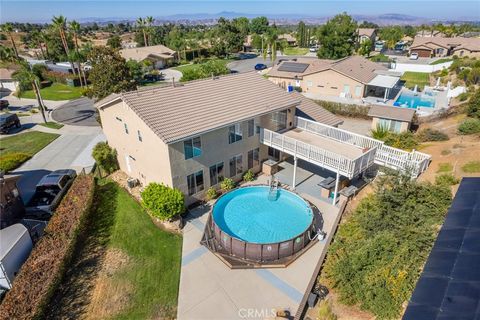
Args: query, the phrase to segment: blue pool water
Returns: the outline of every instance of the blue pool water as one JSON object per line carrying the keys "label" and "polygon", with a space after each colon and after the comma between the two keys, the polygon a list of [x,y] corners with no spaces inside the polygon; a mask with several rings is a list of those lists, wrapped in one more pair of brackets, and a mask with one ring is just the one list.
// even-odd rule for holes
{"label": "blue pool water", "polygon": [[426,107],[433,108],[435,105],[435,96],[422,93],[415,95],[413,93],[403,92],[394,103],[394,106],[412,108],[417,109],[417,107]]}
{"label": "blue pool water", "polygon": [[265,186],[254,186],[241,188],[226,194],[218,199],[213,209],[213,218],[218,227],[231,236],[247,242],[263,244],[286,241],[304,232],[311,225],[313,218],[313,214],[311,209],[307,202],[295,194],[279,188],[276,200],[269,200],[269,187]]}

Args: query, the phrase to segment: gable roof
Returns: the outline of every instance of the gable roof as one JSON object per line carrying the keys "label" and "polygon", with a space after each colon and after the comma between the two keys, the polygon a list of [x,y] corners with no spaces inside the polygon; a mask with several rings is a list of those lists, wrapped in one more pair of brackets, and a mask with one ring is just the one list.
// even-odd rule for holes
{"label": "gable roof", "polygon": [[370,38],[373,36],[376,31],[376,29],[372,28],[358,28],[357,30],[358,36],[366,36]]}
{"label": "gable roof", "polygon": [[253,118],[261,115],[280,110],[300,104],[299,99],[293,96],[255,72],[244,73],[188,82],[180,86],[157,87],[118,94],[113,99],[108,97],[102,100],[96,104],[97,108],[103,108],[115,102],[122,101],[136,113],[146,124],[153,131],[167,144]]}
{"label": "gable roof", "polygon": [[388,106],[372,105],[369,111],[368,116],[380,118],[396,120],[406,122],[411,122],[415,113],[415,109],[395,107]]}
{"label": "gable roof", "polygon": [[465,49],[472,51],[480,51],[480,39],[478,38],[452,37],[454,38],[432,37],[415,37],[411,47],[412,49],[415,48],[424,47],[432,49],[430,45],[435,45],[440,46],[446,48],[454,48],[454,50]]}
{"label": "gable roof", "polygon": [[0,68],[0,80],[12,80],[12,75],[18,70],[12,69],[4,68]]}
{"label": "gable roof", "polygon": [[371,81],[376,75],[375,71],[382,70],[388,70],[385,66],[375,63],[361,56],[351,56],[337,60],[315,59],[297,59],[297,62],[288,61],[288,63],[307,63],[309,65],[305,71],[298,73],[277,70],[286,62],[283,62],[273,67],[268,73],[268,75],[273,77],[290,78],[292,79],[296,77],[300,79],[307,75],[329,70],[333,70],[346,76],[354,79],[365,84]]}
{"label": "gable roof", "polygon": [[161,45],[157,45],[153,46],[141,47],[128,48],[120,50],[120,55],[127,60],[131,60],[130,59],[138,61],[142,61],[150,56],[154,56],[159,57],[165,59],[169,59],[174,57],[172,56],[177,52],[165,46]]}
{"label": "gable roof", "polygon": [[299,99],[301,103],[296,109],[296,114],[297,116],[305,118],[322,123],[328,125],[333,126],[337,126],[343,123],[344,121],[325,109],[321,106],[312,100],[295,91],[291,93],[295,98]]}

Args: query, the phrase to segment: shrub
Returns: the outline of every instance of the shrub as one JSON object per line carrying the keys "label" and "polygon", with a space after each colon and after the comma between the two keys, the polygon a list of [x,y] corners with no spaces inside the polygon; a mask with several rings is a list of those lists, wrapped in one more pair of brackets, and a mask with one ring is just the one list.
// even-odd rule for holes
{"label": "shrub", "polygon": [[47,70],[44,70],[42,73],[42,78],[51,82],[53,82],[65,84],[67,83],[67,78],[69,78],[72,76],[71,75],[60,72],[51,71]]}
{"label": "shrub", "polygon": [[330,247],[324,269],[328,285],[335,287],[341,301],[350,305],[359,304],[360,308],[374,313],[378,319],[398,319],[402,310],[402,304],[410,298],[413,289],[435,240],[438,230],[451,203],[451,190],[446,186],[418,182],[406,176],[387,176],[380,177],[375,187],[377,191],[362,199],[350,218],[340,226]]}
{"label": "shrub", "polygon": [[467,92],[463,92],[465,93],[461,93],[458,97],[459,101],[463,102],[467,100],[469,98],[470,94]]}
{"label": "shrub", "polygon": [[445,149],[441,151],[441,155],[445,156],[451,154],[451,150],[447,149]]}
{"label": "shrub", "polygon": [[253,181],[255,177],[254,173],[250,170],[248,170],[243,176],[243,180],[248,182],[249,181]]}
{"label": "shrub", "polygon": [[315,102],[327,110],[335,114],[350,117],[354,117],[366,119],[371,119],[368,115],[369,107],[352,104],[346,104],[334,102],[317,100]]}
{"label": "shrub", "polygon": [[43,235],[33,249],[29,257],[20,270],[15,280],[15,285],[6,295],[0,307],[1,319],[45,319],[45,308],[61,280],[66,269],[71,260],[72,254],[77,242],[79,233],[83,227],[91,206],[94,192],[94,180],[92,176],[80,175],[75,181],[55,212],[44,231]]}
{"label": "shrub", "polygon": [[409,131],[408,131],[403,132],[398,134],[396,133],[389,133],[389,134],[384,141],[386,145],[406,150],[411,150],[417,147],[419,143],[418,143],[417,139],[413,133]]}
{"label": "shrub", "polygon": [[471,118],[467,118],[459,125],[458,130],[459,134],[463,135],[467,135],[471,134],[480,133],[480,119]]}
{"label": "shrub", "polygon": [[328,301],[324,300],[323,300],[319,302],[318,311],[318,320],[337,320],[337,316],[333,313],[331,306]]}
{"label": "shrub", "polygon": [[466,163],[463,167],[462,165],[462,170],[467,173],[476,173],[480,172],[480,161],[473,161]]}
{"label": "shrub", "polygon": [[371,132],[372,137],[375,139],[384,141],[390,133],[387,127],[386,126],[378,125],[377,125],[376,129],[372,129]]}
{"label": "shrub", "polygon": [[428,128],[422,130],[417,133],[417,136],[420,142],[439,141],[444,141],[449,140],[449,139],[448,135],[438,130]]}
{"label": "shrub", "polygon": [[169,220],[185,212],[185,201],[183,193],[180,190],[163,185],[165,184],[151,183],[141,193],[142,201],[142,205],[149,211],[151,215],[160,219],[161,220]]}
{"label": "shrub", "polygon": [[206,197],[207,201],[209,201],[215,199],[217,196],[217,192],[215,188],[214,187],[210,187],[207,191],[206,193]]}
{"label": "shrub", "polygon": [[108,173],[112,173],[114,171],[118,169],[117,152],[109,146],[106,142],[100,142],[93,148],[92,155],[98,165]]}
{"label": "shrub", "polygon": [[16,152],[14,153],[8,153],[4,155],[0,156],[0,170],[6,173],[17,168],[18,167],[23,163],[32,157],[26,153]]}
{"label": "shrub", "polygon": [[471,97],[467,107],[467,113],[470,117],[474,117],[475,118],[480,119],[480,89],[478,89],[472,97]]}
{"label": "shrub", "polygon": [[449,186],[458,184],[460,180],[450,173],[445,173],[447,174],[443,174],[436,176],[435,181],[436,184],[439,185],[445,185]]}
{"label": "shrub", "polygon": [[445,172],[449,172],[453,170],[453,168],[452,164],[448,163],[440,163],[439,165],[439,169],[436,171],[439,173]]}
{"label": "shrub", "polygon": [[220,184],[221,189],[225,192],[231,190],[235,187],[235,184],[233,180],[229,178],[225,178]]}

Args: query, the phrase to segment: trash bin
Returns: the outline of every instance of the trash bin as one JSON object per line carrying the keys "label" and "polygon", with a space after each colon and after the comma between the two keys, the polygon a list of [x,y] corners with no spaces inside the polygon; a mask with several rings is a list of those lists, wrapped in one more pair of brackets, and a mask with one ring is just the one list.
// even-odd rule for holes
{"label": "trash bin", "polygon": [[134,188],[137,184],[137,179],[132,178],[128,178],[130,179],[127,179],[127,184],[129,188]]}

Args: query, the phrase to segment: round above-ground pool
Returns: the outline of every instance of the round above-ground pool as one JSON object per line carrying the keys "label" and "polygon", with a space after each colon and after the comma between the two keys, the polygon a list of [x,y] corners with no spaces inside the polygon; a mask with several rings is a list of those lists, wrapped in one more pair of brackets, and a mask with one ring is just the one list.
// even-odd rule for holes
{"label": "round above-ground pool", "polygon": [[253,186],[236,189],[226,194],[217,200],[212,209],[212,222],[216,240],[228,254],[244,259],[261,262],[278,260],[293,255],[304,248],[310,241],[313,231],[313,211],[309,203],[294,193],[280,188],[272,192],[268,186]]}

